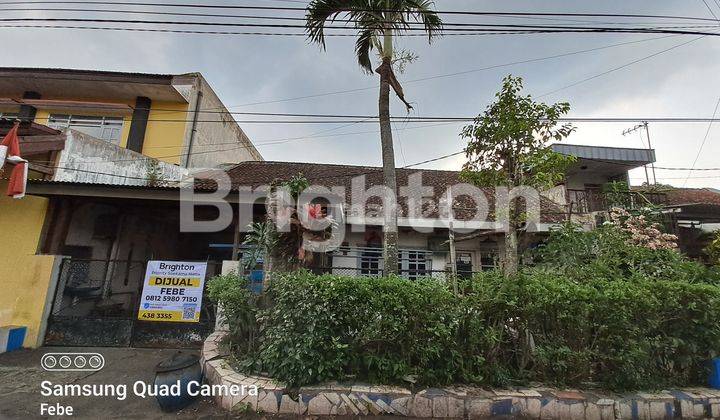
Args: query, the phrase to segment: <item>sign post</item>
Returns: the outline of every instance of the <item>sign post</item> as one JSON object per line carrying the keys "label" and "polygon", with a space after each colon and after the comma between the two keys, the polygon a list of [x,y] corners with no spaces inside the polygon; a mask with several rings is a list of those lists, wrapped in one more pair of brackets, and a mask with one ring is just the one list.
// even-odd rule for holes
{"label": "sign post", "polygon": [[148,261],[138,315],[138,319],[144,321],[175,322],[199,322],[201,309],[207,263],[200,262]]}

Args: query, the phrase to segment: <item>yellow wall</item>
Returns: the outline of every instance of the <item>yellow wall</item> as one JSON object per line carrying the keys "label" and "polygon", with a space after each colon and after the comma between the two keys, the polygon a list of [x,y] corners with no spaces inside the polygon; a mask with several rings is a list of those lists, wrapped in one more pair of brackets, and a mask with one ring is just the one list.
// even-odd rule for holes
{"label": "yellow wall", "polygon": [[0,281],[3,285],[4,292],[0,294],[0,326],[15,325],[28,327],[28,332],[24,343],[25,347],[36,347],[38,340],[39,329],[42,322],[48,290],[50,284],[55,256],[35,255],[46,213],[48,200],[44,198],[29,196],[19,200],[7,197],[5,193],[7,186],[7,181],[0,181],[0,264]]}
{"label": "yellow wall", "polygon": [[183,143],[186,129],[190,115],[186,112],[188,109],[188,105],[184,103],[160,102],[153,102],[152,104],[143,149],[143,154],[167,162],[175,164],[182,164]]}
{"label": "yellow wall", "polygon": [[[159,102],[153,101],[151,108],[142,153],[147,156],[175,164],[183,163],[182,156],[185,133],[189,118],[187,111],[189,104],[172,102]],[[132,115],[102,111],[103,112],[78,112],[71,109],[38,109],[35,120],[39,124],[47,125],[50,113],[63,114],[77,114],[91,116],[124,116],[123,129],[120,142],[120,147],[126,147],[132,119]],[[134,106],[133,102],[126,105]],[[63,98],[69,100],[73,98]]]}

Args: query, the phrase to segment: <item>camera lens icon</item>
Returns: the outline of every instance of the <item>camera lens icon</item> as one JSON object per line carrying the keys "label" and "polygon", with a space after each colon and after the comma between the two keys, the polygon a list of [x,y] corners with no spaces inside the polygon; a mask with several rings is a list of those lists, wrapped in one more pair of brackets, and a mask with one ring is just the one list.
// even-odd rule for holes
{"label": "camera lens icon", "polygon": [[105,366],[105,358],[100,353],[46,353],[41,360],[41,366],[47,371],[99,371]]}

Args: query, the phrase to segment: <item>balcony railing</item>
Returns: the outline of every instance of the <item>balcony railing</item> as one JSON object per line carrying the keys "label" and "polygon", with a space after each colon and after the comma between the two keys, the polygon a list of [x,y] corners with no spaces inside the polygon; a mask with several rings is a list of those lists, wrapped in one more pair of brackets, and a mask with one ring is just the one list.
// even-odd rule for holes
{"label": "balcony railing", "polygon": [[567,192],[568,203],[572,213],[587,213],[608,210],[613,207],[620,207],[630,209],[646,207],[649,205],[663,205],[667,203],[667,195],[663,193],[647,192],[604,192],[593,190],[578,190],[568,189]]}

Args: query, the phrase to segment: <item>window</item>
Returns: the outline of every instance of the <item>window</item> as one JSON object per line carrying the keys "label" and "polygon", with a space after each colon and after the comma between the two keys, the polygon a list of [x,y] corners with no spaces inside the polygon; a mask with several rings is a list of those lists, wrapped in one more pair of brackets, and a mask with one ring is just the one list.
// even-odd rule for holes
{"label": "window", "polygon": [[365,248],[361,250],[360,259],[360,271],[362,275],[381,275],[381,270],[382,250],[378,248]]}
{"label": "window", "polygon": [[119,144],[123,125],[123,117],[84,116],[55,114],[51,114],[49,118],[48,126],[57,129],[63,129],[70,128],[102,140],[115,144]]}
{"label": "window", "polygon": [[480,267],[482,271],[489,271],[494,270],[498,268],[498,262],[499,258],[497,252],[492,252],[484,251],[480,253],[480,263],[481,267]]}
{"label": "window", "polygon": [[458,276],[462,278],[469,278],[472,276],[473,268],[473,262],[472,253],[468,252],[456,252],[456,265]]}
{"label": "window", "polygon": [[398,264],[399,271],[402,276],[414,281],[419,278],[429,276],[432,268],[431,252],[423,250],[401,250],[399,253],[400,260]]}
{"label": "window", "polygon": [[[398,270],[401,276],[413,280],[431,275],[432,265],[432,252],[424,250],[399,250],[399,255]],[[383,275],[383,253],[381,247],[364,247],[362,248],[354,248],[358,250],[358,267],[361,275],[370,276]]]}

